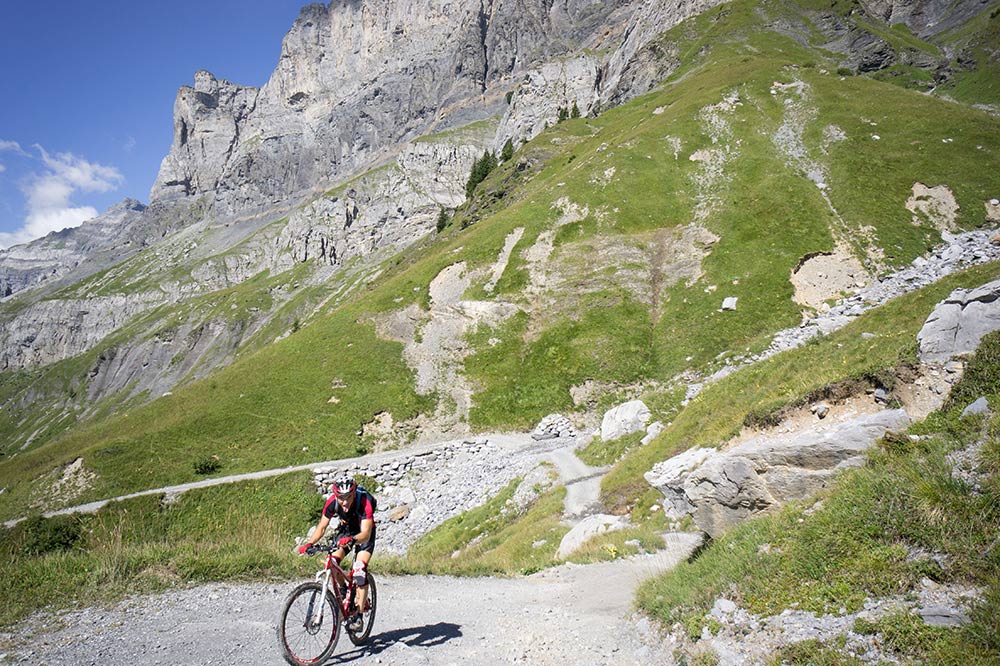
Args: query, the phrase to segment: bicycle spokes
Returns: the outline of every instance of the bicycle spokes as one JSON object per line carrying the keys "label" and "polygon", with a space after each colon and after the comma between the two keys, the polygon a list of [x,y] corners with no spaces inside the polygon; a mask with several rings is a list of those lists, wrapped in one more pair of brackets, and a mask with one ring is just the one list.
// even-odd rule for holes
{"label": "bicycle spokes", "polygon": [[304,621],[303,626],[310,635],[314,635],[318,632],[322,625],[323,619],[323,606],[322,602],[317,609],[316,602],[322,591],[316,590],[311,593]]}
{"label": "bicycle spokes", "polygon": [[326,593],[322,585],[314,583],[307,583],[293,590],[286,600],[278,627],[278,638],[286,660],[291,664],[300,665],[319,662],[328,657],[333,652],[340,632],[340,614],[332,596]]}

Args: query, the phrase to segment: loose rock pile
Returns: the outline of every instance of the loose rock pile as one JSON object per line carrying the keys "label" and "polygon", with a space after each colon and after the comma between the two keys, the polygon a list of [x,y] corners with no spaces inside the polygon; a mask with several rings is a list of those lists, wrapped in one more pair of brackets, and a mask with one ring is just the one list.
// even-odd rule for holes
{"label": "loose rock pile", "polygon": [[345,473],[356,477],[362,475],[376,479],[378,487],[367,488],[377,496],[378,508],[375,515],[377,530],[377,550],[385,553],[402,554],[416,540],[444,521],[482,504],[495,495],[516,477],[528,477],[537,466],[548,447],[528,447],[512,449],[495,445],[484,437],[445,443],[433,449],[416,453],[401,452],[398,458],[373,465],[356,463],[341,467],[325,467],[314,470],[314,482],[318,491],[328,498],[331,483],[339,475]]}
{"label": "loose rock pile", "polygon": [[544,440],[553,439],[561,437],[577,437],[579,433],[567,417],[557,414],[551,414],[544,417],[532,432],[531,437],[536,440]]}
{"label": "loose rock pile", "polygon": [[952,273],[974,265],[1000,259],[1000,246],[990,241],[996,230],[978,230],[955,235],[943,234],[945,242],[928,257],[917,257],[908,267],[879,279],[875,283],[843,301],[796,329],[789,329],[776,335],[772,344],[762,355],[769,356],[784,350],[800,346],[816,335],[829,333],[842,327],[868,310],[881,305],[893,298],[929,285]]}

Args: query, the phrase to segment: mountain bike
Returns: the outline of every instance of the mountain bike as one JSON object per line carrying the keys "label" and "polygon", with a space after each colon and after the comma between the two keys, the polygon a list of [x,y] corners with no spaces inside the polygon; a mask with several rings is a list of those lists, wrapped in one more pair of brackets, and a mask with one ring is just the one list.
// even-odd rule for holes
{"label": "mountain bike", "polygon": [[343,628],[354,645],[362,645],[368,640],[374,623],[377,599],[377,589],[373,574],[367,573],[367,599],[363,610],[361,631],[352,631],[345,623],[355,609],[354,601],[357,589],[352,577],[331,555],[339,548],[330,544],[316,544],[306,550],[307,556],[322,552],[327,553],[324,568],[316,573],[314,581],[301,584],[291,591],[284,602],[277,627],[277,637],[285,660],[292,665],[321,664],[333,654]]}

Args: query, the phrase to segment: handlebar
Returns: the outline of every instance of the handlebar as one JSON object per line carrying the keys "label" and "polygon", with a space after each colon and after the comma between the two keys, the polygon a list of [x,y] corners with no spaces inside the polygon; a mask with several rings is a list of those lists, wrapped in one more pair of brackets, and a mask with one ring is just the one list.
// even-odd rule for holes
{"label": "handlebar", "polygon": [[305,551],[306,555],[314,555],[319,552],[332,552],[337,549],[335,546],[318,544],[314,544],[307,547]]}
{"label": "handlebar", "polygon": [[[338,534],[333,537],[326,543],[318,543],[308,546],[305,552],[306,555],[313,555],[320,552],[329,553],[335,552],[341,546],[337,543],[341,537],[346,535],[346,532],[338,532]],[[352,547],[354,545],[352,539]]]}

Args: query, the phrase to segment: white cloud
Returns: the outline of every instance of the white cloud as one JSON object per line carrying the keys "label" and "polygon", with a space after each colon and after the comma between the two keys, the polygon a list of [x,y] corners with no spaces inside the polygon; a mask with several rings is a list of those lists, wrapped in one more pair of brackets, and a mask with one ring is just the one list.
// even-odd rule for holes
{"label": "white cloud", "polygon": [[133,136],[129,136],[126,142],[121,148],[127,153],[131,153],[137,144],[137,139]]}
{"label": "white cloud", "polygon": [[6,172],[6,166],[1,163],[0,164],[0,173],[3,173],[5,170]]}
{"label": "white cloud", "polygon": [[[70,153],[58,153],[53,156],[36,144],[46,171],[29,177],[21,187],[27,198],[28,213],[21,228],[13,232],[0,232],[0,248],[28,242],[54,231],[77,226],[87,220],[97,216],[97,210],[91,206],[74,205],[69,199],[77,192],[107,192],[116,189],[125,180],[116,168],[87,161]],[[4,149],[21,150],[16,142],[0,142],[0,148],[12,144],[16,147]]]}
{"label": "white cloud", "polygon": [[7,151],[15,152],[20,155],[26,155],[18,142],[9,140],[4,140],[0,139],[0,152]]}

